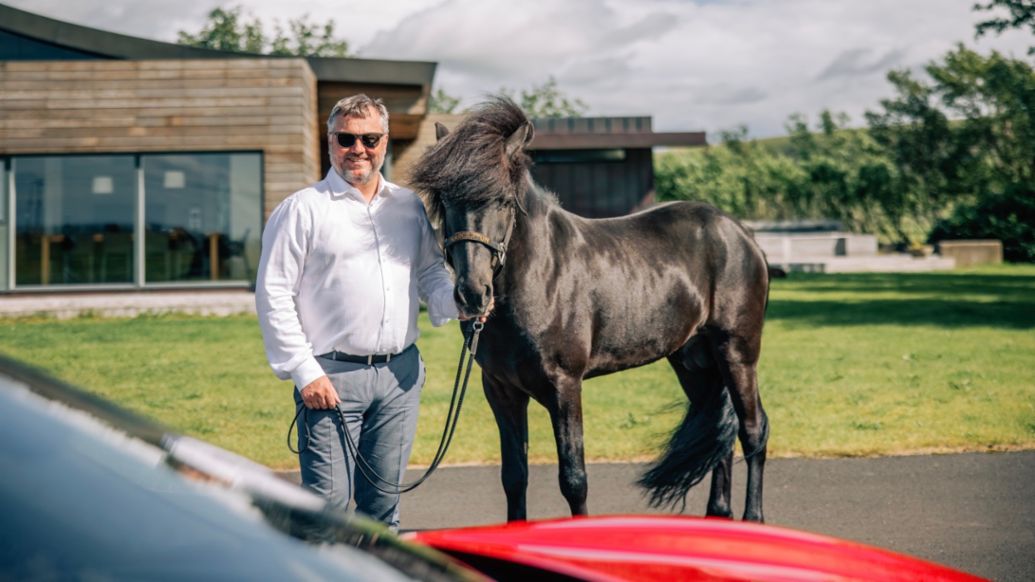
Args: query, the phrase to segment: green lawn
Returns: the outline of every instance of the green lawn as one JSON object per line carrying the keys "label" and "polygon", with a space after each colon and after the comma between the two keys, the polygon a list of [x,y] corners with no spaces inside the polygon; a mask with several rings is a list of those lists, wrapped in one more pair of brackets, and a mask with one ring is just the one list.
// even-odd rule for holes
{"label": "green lawn", "polygon": [[[1035,448],[1035,265],[928,274],[797,275],[773,282],[760,375],[762,397],[772,423],[770,455],[845,456],[933,451]],[[285,445],[285,433],[293,412],[290,383],[278,382],[266,366],[255,317],[212,318],[169,316],[126,319],[84,318],[60,321],[46,318],[0,320],[0,351],[50,371],[55,375],[175,427],[277,468],[292,467],[296,461]],[[684,400],[666,363],[588,381],[584,389],[586,457],[596,461],[650,458],[681,416]],[[448,402],[461,338],[455,325],[435,329],[422,320],[423,336],[419,343],[430,368],[414,462],[427,463],[435,451]],[[476,379],[470,389],[447,463],[497,462],[499,453],[494,422]],[[532,404],[530,456],[535,461],[554,461],[553,441],[545,411]]]}

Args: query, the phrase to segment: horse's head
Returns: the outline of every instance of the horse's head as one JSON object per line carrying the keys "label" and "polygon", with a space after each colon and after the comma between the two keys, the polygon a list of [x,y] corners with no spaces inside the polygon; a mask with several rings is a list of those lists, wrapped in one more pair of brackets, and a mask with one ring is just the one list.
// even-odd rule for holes
{"label": "horse's head", "polygon": [[436,128],[438,143],[423,156],[414,169],[411,181],[423,194],[430,213],[439,224],[444,237],[446,258],[456,273],[456,296],[463,314],[471,317],[485,313],[492,301],[495,276],[502,271],[520,206],[520,201],[530,161],[524,150],[533,137],[532,125],[518,107],[507,99],[497,99],[477,109],[452,132],[438,124]]}

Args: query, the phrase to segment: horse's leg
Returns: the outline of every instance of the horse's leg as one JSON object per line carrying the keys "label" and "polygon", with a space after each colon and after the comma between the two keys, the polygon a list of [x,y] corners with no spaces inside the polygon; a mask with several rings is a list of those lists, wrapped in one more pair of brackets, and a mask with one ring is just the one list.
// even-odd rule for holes
{"label": "horse's leg", "polygon": [[[723,389],[722,380],[709,348],[705,342],[692,341],[675,353],[669,360],[683,389],[691,403],[700,403],[713,396],[712,394]],[[720,517],[731,518],[732,451],[712,470],[712,478],[706,515]]]}
{"label": "horse's leg", "polygon": [[558,452],[560,489],[569,505],[572,515],[584,515],[588,513],[586,501],[588,489],[584,458],[581,394],[581,379],[564,376],[554,380],[554,400],[548,403],[548,410],[550,414]]}
{"label": "horse's leg", "polygon": [[528,479],[527,451],[528,435],[527,411],[530,397],[523,392],[493,380],[483,370],[482,377],[483,389],[495,417],[500,435],[501,453],[501,479],[507,501],[507,521],[525,520],[527,515],[526,494]]}
{"label": "horse's leg", "polygon": [[733,337],[717,342],[716,351],[721,369],[739,420],[739,438],[747,465],[747,490],[743,520],[764,522],[762,505],[763,475],[766,457],[768,433],[768,419],[761,402],[758,389],[756,365],[758,360],[760,340]]}
{"label": "horse's leg", "polygon": [[712,479],[706,515],[718,517],[732,518],[731,498],[733,453],[729,452],[712,471]]}

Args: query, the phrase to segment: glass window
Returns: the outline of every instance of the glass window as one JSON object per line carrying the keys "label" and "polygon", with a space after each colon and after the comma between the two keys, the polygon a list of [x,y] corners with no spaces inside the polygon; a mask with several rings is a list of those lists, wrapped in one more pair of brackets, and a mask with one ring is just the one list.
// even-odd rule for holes
{"label": "glass window", "polygon": [[135,160],[133,155],[90,155],[86,156],[59,156],[19,157],[13,161],[16,203],[15,276],[17,285],[53,285],[107,283],[132,283],[134,275],[134,218],[137,192]]}
{"label": "glass window", "polygon": [[142,155],[145,190],[145,283],[196,281],[253,281],[258,261],[261,221],[262,180],[261,153],[205,154]]}

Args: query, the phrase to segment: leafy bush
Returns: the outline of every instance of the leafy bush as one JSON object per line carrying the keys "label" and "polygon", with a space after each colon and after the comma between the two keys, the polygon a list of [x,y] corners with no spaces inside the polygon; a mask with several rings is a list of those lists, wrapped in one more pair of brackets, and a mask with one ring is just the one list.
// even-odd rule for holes
{"label": "leafy bush", "polygon": [[1035,191],[1024,190],[1014,193],[1008,193],[986,198],[976,205],[957,208],[956,212],[949,218],[938,223],[934,228],[930,236],[930,242],[965,239],[997,239],[1002,240],[1004,259],[1011,262],[1035,262]]}
{"label": "leafy bush", "polygon": [[909,247],[932,239],[991,238],[1003,241],[1005,258],[1010,261],[1035,261],[1035,164],[1035,71],[1031,63],[996,53],[983,55],[959,45],[940,60],[926,65],[923,77],[910,70],[891,71],[887,77],[897,94],[880,102],[879,110],[866,112],[867,130],[848,129],[846,117],[823,112],[814,131],[802,116],[792,116],[788,125],[789,137],[781,140],[748,141],[746,129],[722,134],[722,144],[704,151],[661,154],[656,167],[656,189],[659,199],[697,199],[709,201],[738,217],[751,219],[836,218],[852,231],[876,234],[882,243]]}

